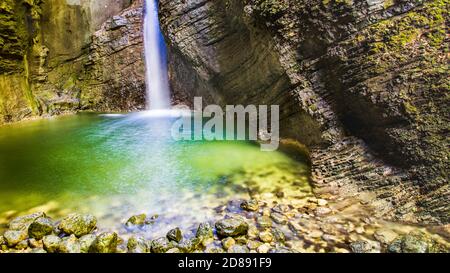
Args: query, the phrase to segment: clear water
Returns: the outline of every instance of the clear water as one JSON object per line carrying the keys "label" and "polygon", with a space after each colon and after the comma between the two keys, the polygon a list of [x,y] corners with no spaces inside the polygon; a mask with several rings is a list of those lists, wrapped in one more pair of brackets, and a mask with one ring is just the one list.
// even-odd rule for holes
{"label": "clear water", "polygon": [[[137,213],[158,214],[164,219],[160,224],[186,227],[212,216],[215,207],[231,199],[236,199],[248,193],[239,184],[238,174],[244,179],[254,176],[260,187],[282,187],[285,179],[307,181],[307,166],[279,152],[261,152],[259,146],[245,142],[217,142],[195,141],[174,142],[170,136],[170,126],[174,119],[143,114],[117,115],[80,114],[25,122],[0,127],[0,215],[25,212],[30,210],[44,210],[56,217],[63,216],[71,211],[88,212],[94,214],[107,226],[121,225],[126,218]],[[272,173],[258,176],[262,171]]]}

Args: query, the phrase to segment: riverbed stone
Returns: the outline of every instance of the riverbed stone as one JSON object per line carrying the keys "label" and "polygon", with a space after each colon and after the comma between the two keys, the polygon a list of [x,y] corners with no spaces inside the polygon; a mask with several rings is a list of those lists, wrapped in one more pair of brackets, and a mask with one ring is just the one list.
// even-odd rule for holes
{"label": "riverbed stone", "polygon": [[271,248],[271,245],[269,243],[265,243],[261,245],[257,248],[257,252],[260,253],[268,253]]}
{"label": "riverbed stone", "polygon": [[360,241],[352,242],[350,245],[350,247],[353,253],[366,253],[370,251],[370,246],[368,242],[366,241],[362,241],[362,240]]}
{"label": "riverbed stone", "polygon": [[256,250],[261,244],[262,246],[262,243],[258,241],[253,240],[249,240],[247,244],[247,247],[251,250]]}
{"label": "riverbed stone", "polygon": [[286,240],[286,236],[284,232],[278,228],[272,228],[272,233],[274,238],[277,242],[284,243]]}
{"label": "riverbed stone", "polygon": [[269,243],[273,241],[273,234],[269,231],[264,231],[259,234],[259,236],[260,240],[265,243]]}
{"label": "riverbed stone", "polygon": [[79,239],[79,241],[81,248],[81,252],[84,253],[88,253],[90,248],[94,242],[97,238],[97,236],[93,234],[88,234],[83,236],[82,235]]}
{"label": "riverbed stone", "polygon": [[79,241],[77,237],[73,234],[68,237],[63,238],[60,243],[58,251],[62,253],[81,253],[81,246]]}
{"label": "riverbed stone", "polygon": [[125,225],[127,229],[141,228],[145,226],[147,223],[147,218],[146,214],[138,214],[140,215],[135,215],[130,217],[126,222]]}
{"label": "riverbed stone", "polygon": [[248,230],[248,225],[244,220],[237,218],[232,218],[224,219],[217,222],[216,223],[215,225],[218,235],[222,237],[236,237],[242,235],[246,235]]}
{"label": "riverbed stone", "polygon": [[241,202],[241,208],[247,211],[257,211],[259,209],[259,205],[257,200],[253,199],[250,200]]}
{"label": "riverbed stone", "polygon": [[278,224],[285,225],[286,225],[288,220],[286,216],[280,213],[274,212],[273,211],[270,216],[273,221]]}
{"label": "riverbed stone", "polygon": [[150,253],[151,249],[146,239],[140,236],[137,237],[133,236],[128,241],[127,245],[128,253]]}
{"label": "riverbed stone", "polygon": [[196,250],[201,244],[201,239],[200,239],[197,237],[189,239],[183,239],[177,246],[182,252],[186,253],[190,253]]}
{"label": "riverbed stone", "polygon": [[182,231],[178,228],[176,228],[169,231],[166,236],[169,240],[174,241],[178,243],[182,240],[183,236],[182,235]]}
{"label": "riverbed stone", "polygon": [[43,237],[52,233],[54,225],[51,219],[46,217],[40,217],[30,224],[28,230],[28,234],[30,238],[34,238],[40,241]]}
{"label": "riverbed stone", "polygon": [[39,248],[35,248],[30,251],[30,253],[39,254],[44,254],[48,252],[46,251],[41,247],[37,247]]}
{"label": "riverbed stone", "polygon": [[54,253],[58,252],[61,242],[61,238],[55,235],[46,235],[48,236],[44,236],[42,242],[43,240],[43,245],[45,250],[49,253]]}
{"label": "riverbed stone", "polygon": [[200,223],[196,233],[196,237],[202,239],[206,239],[214,237],[213,230],[210,224],[206,222],[202,223]]}
{"label": "riverbed stone", "polygon": [[9,229],[12,230],[28,230],[29,226],[37,219],[43,217],[45,217],[45,213],[41,212],[37,212],[29,215],[21,216],[15,218],[11,221],[9,223]]}
{"label": "riverbed stone", "polygon": [[227,252],[230,253],[249,253],[249,248],[248,250],[247,246],[239,245],[234,245],[228,249]]}
{"label": "riverbed stone", "polygon": [[399,235],[395,232],[391,230],[385,229],[378,229],[374,234],[375,239],[381,243],[386,244],[388,244],[394,241],[398,236]]}
{"label": "riverbed stone", "polygon": [[418,234],[407,234],[397,237],[388,247],[388,251],[392,253],[425,253],[429,251],[429,241],[424,235]]}
{"label": "riverbed stone", "polygon": [[118,238],[119,240],[117,233],[113,232],[106,232],[99,235],[98,235],[96,239],[92,244],[89,250],[90,253],[115,253],[117,248],[118,242]]}
{"label": "riverbed stone", "polygon": [[165,252],[167,253],[172,253],[173,254],[178,253],[182,253],[180,249],[175,247],[176,248],[172,248],[167,251]]}
{"label": "riverbed stone", "polygon": [[272,222],[270,217],[268,216],[261,216],[257,218],[257,224],[260,228],[264,228],[263,229],[272,227]]}
{"label": "riverbed stone", "polygon": [[8,230],[3,235],[5,239],[7,244],[9,247],[13,247],[17,245],[20,242],[27,239],[28,237],[27,231],[25,230]]}
{"label": "riverbed stone", "polygon": [[95,229],[97,223],[97,219],[93,216],[88,214],[84,215],[75,213],[69,215],[61,221],[58,227],[63,232],[70,235],[72,234],[78,237],[88,234]]}
{"label": "riverbed stone", "polygon": [[235,240],[231,237],[228,237],[222,240],[222,245],[225,250],[227,250],[232,247],[232,246],[236,244]]}
{"label": "riverbed stone", "polygon": [[172,246],[167,238],[163,237],[151,241],[151,252],[154,253],[164,253],[170,249],[172,248]]}
{"label": "riverbed stone", "polygon": [[34,248],[43,248],[43,244],[42,240],[37,240],[33,238],[32,238],[28,240],[28,243],[29,247]]}

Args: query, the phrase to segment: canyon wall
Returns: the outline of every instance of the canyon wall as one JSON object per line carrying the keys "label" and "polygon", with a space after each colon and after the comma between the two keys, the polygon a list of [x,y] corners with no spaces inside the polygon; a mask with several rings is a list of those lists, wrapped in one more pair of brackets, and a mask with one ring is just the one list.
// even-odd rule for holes
{"label": "canyon wall", "polygon": [[0,42],[2,46],[0,53],[0,123],[16,121],[37,115],[51,115],[82,110],[109,111],[122,111],[139,109],[145,106],[145,92],[142,35],[142,16],[143,6],[142,1],[120,0],[4,0],[0,5]]}
{"label": "canyon wall", "polygon": [[161,22],[169,45],[170,75],[174,91],[189,97],[200,95],[218,104],[279,104],[282,112],[281,119],[282,136],[300,140],[311,148],[313,182],[319,194],[360,197],[362,202],[376,208],[377,215],[411,222],[450,222],[450,193],[448,181],[449,83],[448,58],[448,0],[421,1],[365,0],[233,0],[229,1],[199,0],[194,1],[160,0]]}
{"label": "canyon wall", "polygon": [[[160,21],[168,45],[170,82],[175,102],[190,104],[194,96],[202,96],[206,102],[221,104],[280,104],[282,137],[300,140],[311,149],[312,179],[317,194],[344,197],[358,197],[362,203],[374,208],[377,215],[403,221],[437,223],[450,223],[450,191],[448,182],[449,156],[449,109],[448,30],[449,0],[420,1],[413,0],[160,0]],[[105,111],[129,111],[141,109],[145,106],[145,90],[142,29],[143,0],[2,0],[0,7],[0,124],[38,115],[51,115],[82,110]]]}

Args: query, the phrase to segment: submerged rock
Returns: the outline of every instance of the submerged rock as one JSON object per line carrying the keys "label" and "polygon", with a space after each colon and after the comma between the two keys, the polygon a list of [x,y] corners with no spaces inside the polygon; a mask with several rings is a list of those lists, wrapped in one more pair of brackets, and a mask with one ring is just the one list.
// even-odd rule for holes
{"label": "submerged rock", "polygon": [[145,226],[148,222],[147,223],[147,218],[146,214],[141,214],[139,215],[135,215],[131,217],[126,221],[125,225],[128,230],[136,228],[141,228]]}
{"label": "submerged rock", "polygon": [[261,216],[257,218],[257,223],[259,227],[264,228],[268,228],[272,227],[272,222],[270,217],[268,216]]}
{"label": "submerged rock", "polygon": [[81,245],[79,241],[75,235],[73,234],[68,237],[63,238],[60,243],[58,251],[62,253],[81,253]]}
{"label": "submerged rock", "polygon": [[245,246],[239,245],[235,245],[233,246],[229,249],[228,250],[227,252],[230,253],[249,253],[249,249]]}
{"label": "submerged rock", "polygon": [[369,243],[365,241],[357,241],[350,244],[350,247],[353,253],[365,253],[369,252],[371,248],[370,247]]}
{"label": "submerged rock", "polygon": [[395,253],[418,253],[439,252],[448,252],[445,246],[442,246],[438,243],[424,234],[422,233],[412,233],[400,236],[395,239],[388,247],[388,252]]}
{"label": "submerged rock", "polygon": [[59,251],[61,240],[58,236],[54,235],[48,235],[43,238],[43,245],[45,250],[49,253],[55,253]]}
{"label": "submerged rock", "polygon": [[228,237],[222,240],[222,245],[225,250],[228,250],[229,249],[236,244],[235,240],[231,237]]}
{"label": "submerged rock", "polygon": [[128,253],[150,253],[151,249],[151,247],[145,239],[146,238],[140,237],[136,237],[132,236],[128,241],[127,246]]}
{"label": "submerged rock", "polygon": [[234,237],[242,235],[246,235],[248,230],[249,226],[244,220],[236,218],[227,218],[229,219],[224,219],[217,222],[215,226],[216,226],[217,233],[222,237]]}
{"label": "submerged rock", "polygon": [[181,230],[178,228],[176,228],[169,231],[166,236],[168,239],[176,242],[179,243],[182,239],[183,238]]}
{"label": "submerged rock", "polygon": [[201,223],[198,228],[196,233],[196,237],[202,239],[202,240],[205,239],[212,238],[214,237],[213,230],[210,224],[205,222],[206,223]]}
{"label": "submerged rock", "polygon": [[81,252],[84,253],[88,253],[90,248],[94,242],[97,238],[97,236],[92,234],[88,234],[79,238],[79,240],[81,248]]}
{"label": "submerged rock", "polygon": [[177,247],[183,252],[186,253],[190,253],[194,251],[199,247],[201,243],[201,238],[200,240],[197,236],[196,238],[182,240],[178,245]]}
{"label": "submerged rock", "polygon": [[94,253],[115,253],[117,248],[118,242],[118,237],[117,233],[113,232],[114,233],[107,232],[99,235],[96,239],[92,244],[89,250],[89,252]]}
{"label": "submerged rock", "polygon": [[250,199],[252,200],[242,202],[241,204],[241,208],[247,211],[257,211],[259,209],[259,205],[257,200],[254,199]]}
{"label": "submerged rock", "polygon": [[37,219],[29,225],[28,232],[28,234],[30,238],[34,238],[38,240],[42,239],[43,237],[52,233],[53,231],[53,223],[49,218],[45,217],[42,217]]}
{"label": "submerged rock", "polygon": [[172,246],[167,238],[163,237],[156,239],[151,242],[151,249],[152,253],[164,253],[170,249],[172,248]]}
{"label": "submerged rock", "polygon": [[61,231],[67,234],[73,234],[78,237],[88,234],[94,230],[96,226],[97,220],[94,216],[90,215],[83,215],[74,213],[76,214],[71,214],[62,220],[58,226]]}
{"label": "submerged rock", "polygon": [[41,212],[37,212],[32,214],[23,216],[17,217],[10,222],[9,225],[9,229],[12,230],[28,230],[29,226],[37,219],[40,218],[45,217],[45,213]]}
{"label": "submerged rock", "polygon": [[5,232],[3,236],[7,243],[8,247],[13,247],[17,245],[20,242],[27,239],[28,235],[26,231],[27,230],[9,230]]}

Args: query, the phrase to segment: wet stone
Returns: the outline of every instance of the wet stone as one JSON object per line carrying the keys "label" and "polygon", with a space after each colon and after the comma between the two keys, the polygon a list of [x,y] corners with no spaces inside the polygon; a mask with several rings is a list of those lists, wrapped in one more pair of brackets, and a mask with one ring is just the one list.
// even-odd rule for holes
{"label": "wet stone", "polygon": [[236,237],[242,235],[246,235],[248,230],[248,225],[244,220],[236,218],[227,218],[229,219],[224,219],[217,222],[215,226],[218,234],[219,235],[223,237]]}
{"label": "wet stone", "polygon": [[61,240],[58,236],[52,235],[48,235],[43,238],[43,242],[44,248],[48,253],[56,253],[59,249],[61,241]]}
{"label": "wet stone", "polygon": [[273,221],[278,224],[285,225],[286,225],[288,221],[286,216],[280,213],[275,212],[270,215],[272,216],[270,216]]}
{"label": "wet stone", "polygon": [[27,239],[28,236],[26,231],[24,230],[8,230],[3,235],[6,242],[9,247],[13,247],[17,245],[20,242],[26,239]]}
{"label": "wet stone", "polygon": [[181,230],[178,228],[176,228],[169,231],[166,236],[169,240],[177,242],[177,243],[181,241],[183,237],[182,234]]}
{"label": "wet stone", "polygon": [[259,236],[260,240],[265,243],[269,243],[273,241],[273,237],[272,233],[268,231],[263,231],[265,232],[261,232]]}
{"label": "wet stone", "polygon": [[353,253],[365,253],[369,252],[371,248],[370,247],[369,243],[365,241],[357,241],[350,244],[350,247]]}
{"label": "wet stone", "polygon": [[259,205],[257,200],[253,199],[250,200],[242,202],[241,207],[243,209],[247,211],[257,211],[259,209]]}
{"label": "wet stone", "polygon": [[167,238],[164,237],[153,240],[151,243],[151,252],[154,253],[164,253],[170,249],[172,248],[172,246]]}
{"label": "wet stone", "polygon": [[272,226],[272,222],[270,217],[268,216],[261,216],[257,218],[257,225],[261,228],[271,228]]}
{"label": "wet stone", "polygon": [[144,227],[147,223],[147,218],[146,214],[141,214],[139,215],[135,215],[131,217],[126,221],[125,226],[128,230],[131,230],[136,228],[140,228]]}
{"label": "wet stone", "polygon": [[210,224],[208,223],[200,223],[196,233],[196,237],[201,239],[205,239],[214,237],[213,230]]}
{"label": "wet stone", "polygon": [[89,252],[94,253],[115,253],[117,248],[118,242],[118,237],[117,233],[113,232],[107,232],[99,235],[98,235],[96,239],[92,244],[89,250]]}
{"label": "wet stone", "polygon": [[84,253],[88,253],[90,248],[94,242],[97,238],[97,236],[92,234],[88,234],[79,238],[79,242],[81,247],[81,252]]}
{"label": "wet stone", "polygon": [[149,253],[151,249],[149,248],[151,248],[146,240],[142,237],[136,237],[132,236],[128,241],[127,246],[128,253]]}
{"label": "wet stone", "polygon": [[249,253],[249,249],[245,246],[239,245],[235,245],[233,246],[229,249],[228,250],[227,252],[230,253]]}
{"label": "wet stone", "polygon": [[17,244],[15,246],[16,249],[21,250],[27,249],[29,245],[28,244],[28,240],[25,240],[21,241]]}
{"label": "wet stone", "polygon": [[236,244],[235,240],[231,237],[228,237],[222,240],[222,245],[225,250],[227,250]]}
{"label": "wet stone", "polygon": [[63,238],[59,246],[59,252],[64,253],[81,253],[81,246],[76,236],[72,234],[68,237]]}
{"label": "wet stone", "polygon": [[61,221],[58,227],[63,232],[67,234],[72,234],[78,237],[88,234],[94,230],[96,226],[97,220],[94,216],[90,215],[83,215],[74,213],[69,215]]}
{"label": "wet stone", "polygon": [[9,229],[12,230],[28,230],[29,227],[31,223],[32,223],[37,219],[43,217],[45,217],[45,214],[42,212],[39,212],[35,213],[28,215],[17,217],[11,221],[10,221],[9,225]]}
{"label": "wet stone", "polygon": [[52,233],[53,231],[53,223],[50,218],[44,217],[42,217],[37,219],[29,225],[28,232],[28,234],[30,238],[34,238],[38,240],[42,239],[43,237]]}

